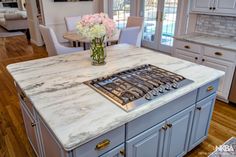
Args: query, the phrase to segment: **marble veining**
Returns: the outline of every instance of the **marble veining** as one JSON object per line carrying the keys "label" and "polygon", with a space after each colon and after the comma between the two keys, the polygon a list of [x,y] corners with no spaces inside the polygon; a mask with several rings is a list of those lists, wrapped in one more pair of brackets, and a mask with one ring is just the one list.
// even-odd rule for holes
{"label": "marble veining", "polygon": [[177,36],[175,37],[176,39],[188,41],[210,46],[213,46],[230,50],[236,51],[236,38],[234,37],[224,37],[211,35],[207,34],[199,33],[192,33],[190,34],[183,35],[181,36]]}
{"label": "marble veining", "polygon": [[[107,48],[108,56],[106,60],[107,64],[103,66],[92,66],[88,51],[46,58],[9,65],[7,68],[15,80],[31,101],[37,111],[46,123],[65,150],[71,150],[95,138],[136,118],[157,108],[202,86],[224,75],[224,72],[175,58],[150,50],[139,48],[124,44],[113,46]],[[118,72],[143,64],[151,64],[179,74],[195,82],[174,92],[165,95],[142,106],[130,112],[126,112],[98,93],[82,83],[86,81]]]}

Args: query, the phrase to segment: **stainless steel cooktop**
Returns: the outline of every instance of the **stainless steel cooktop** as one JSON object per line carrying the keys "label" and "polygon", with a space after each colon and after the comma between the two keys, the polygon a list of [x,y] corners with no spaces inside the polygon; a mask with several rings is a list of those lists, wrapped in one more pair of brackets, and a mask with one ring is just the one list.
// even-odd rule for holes
{"label": "stainless steel cooktop", "polygon": [[157,99],[162,96],[176,90],[193,82],[192,80],[187,79],[182,76],[166,70],[157,67],[149,64],[145,64],[140,66],[111,75],[84,82],[84,83],[92,88],[107,98],[126,111],[130,111],[154,99]]}

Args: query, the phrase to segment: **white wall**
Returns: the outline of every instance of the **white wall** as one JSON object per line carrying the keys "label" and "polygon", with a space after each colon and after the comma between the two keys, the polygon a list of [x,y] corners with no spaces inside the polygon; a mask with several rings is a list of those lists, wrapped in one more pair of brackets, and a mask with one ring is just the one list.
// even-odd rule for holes
{"label": "white wall", "polygon": [[49,26],[53,28],[56,33],[58,38],[62,43],[63,40],[64,42],[63,35],[66,31],[66,28],[65,24],[64,17],[68,16],[72,16],[89,14],[96,13],[100,11],[99,7],[100,7],[99,0],[95,0],[86,2],[53,2],[53,0],[41,0],[42,2],[43,14],[44,18],[44,22],[46,26]]}

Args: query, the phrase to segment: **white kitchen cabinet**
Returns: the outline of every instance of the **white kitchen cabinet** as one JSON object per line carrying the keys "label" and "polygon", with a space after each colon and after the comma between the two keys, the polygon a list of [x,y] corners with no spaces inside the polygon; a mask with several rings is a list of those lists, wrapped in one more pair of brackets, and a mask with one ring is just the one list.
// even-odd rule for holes
{"label": "white kitchen cabinet", "polygon": [[235,14],[236,16],[236,0],[215,0],[214,8],[215,6],[215,9],[216,7],[215,12],[221,14],[219,13],[226,14]]}
{"label": "white kitchen cabinet", "polygon": [[[219,99],[228,102],[229,91],[230,91],[231,86],[234,72],[235,68],[236,53],[232,51],[226,50],[219,48],[201,45],[202,44],[198,44],[201,48],[201,49],[200,53],[193,53],[193,51],[185,49],[180,49],[179,42],[180,44],[179,40],[176,40],[174,45],[175,49],[172,55],[175,57],[192,62],[199,64],[201,64],[212,68],[220,70],[225,72],[225,76],[223,76],[220,80],[219,86],[217,94]],[[189,45],[193,43],[190,42],[184,42],[185,45]]]}
{"label": "white kitchen cabinet", "polygon": [[197,54],[190,52],[177,49],[176,49],[174,54],[172,55],[175,57],[185,60],[195,63],[198,63],[199,61],[199,54]]}
{"label": "white kitchen cabinet", "polygon": [[191,11],[198,12],[211,13],[213,11],[214,1],[215,0],[193,0],[192,2],[192,6]]}
{"label": "white kitchen cabinet", "polygon": [[203,57],[202,64],[209,67],[220,70],[225,72],[225,76],[221,77],[217,93],[219,98],[225,101],[228,101],[228,98],[230,89],[232,82],[235,66],[235,64],[233,63],[222,60],[217,59],[209,57]]}
{"label": "white kitchen cabinet", "polygon": [[235,16],[236,14],[236,0],[192,0],[191,8],[191,12],[203,13],[215,15],[226,15]]}

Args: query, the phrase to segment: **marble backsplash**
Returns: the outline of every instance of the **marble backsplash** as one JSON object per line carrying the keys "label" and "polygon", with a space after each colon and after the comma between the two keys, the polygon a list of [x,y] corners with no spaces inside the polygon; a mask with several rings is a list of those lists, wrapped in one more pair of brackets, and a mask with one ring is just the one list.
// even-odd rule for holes
{"label": "marble backsplash", "polygon": [[217,35],[227,37],[236,37],[236,17],[219,16],[211,15],[198,15],[196,25],[195,32],[209,34],[213,35]]}

